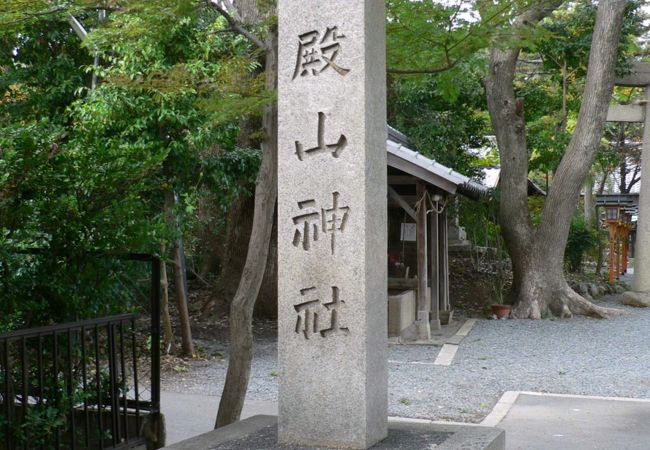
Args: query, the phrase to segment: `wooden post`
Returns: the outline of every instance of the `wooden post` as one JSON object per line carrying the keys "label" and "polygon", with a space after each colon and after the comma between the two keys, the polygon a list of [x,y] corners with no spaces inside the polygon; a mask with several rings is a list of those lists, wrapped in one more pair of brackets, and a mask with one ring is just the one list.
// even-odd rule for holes
{"label": "wooden post", "polygon": [[430,259],[429,263],[431,276],[430,284],[431,288],[430,300],[431,322],[431,328],[438,330],[441,328],[439,309],[440,309],[439,300],[440,297],[439,292],[439,244],[438,215],[436,211],[432,211],[429,215],[430,235]]}
{"label": "wooden post", "polygon": [[419,203],[416,212],[416,234],[417,256],[417,266],[418,284],[417,301],[418,305],[417,310],[417,319],[420,324],[419,328],[418,337],[423,340],[430,338],[429,307],[427,300],[428,280],[427,247],[427,210],[428,204],[425,200],[427,191],[424,182],[417,181],[417,198]]}
{"label": "wooden post", "polygon": [[448,276],[448,251],[447,208],[445,208],[439,216],[439,254],[440,266],[439,274],[441,305],[441,311],[450,311],[449,299]]}
{"label": "wooden post", "polygon": [[427,273],[428,269],[427,260],[427,205],[424,200],[426,191],[426,188],[423,183],[418,181],[417,184],[417,198],[420,203],[416,213],[416,234],[417,256],[418,293],[418,311],[425,311],[429,309],[427,305],[426,296],[426,291],[428,287],[428,280]]}

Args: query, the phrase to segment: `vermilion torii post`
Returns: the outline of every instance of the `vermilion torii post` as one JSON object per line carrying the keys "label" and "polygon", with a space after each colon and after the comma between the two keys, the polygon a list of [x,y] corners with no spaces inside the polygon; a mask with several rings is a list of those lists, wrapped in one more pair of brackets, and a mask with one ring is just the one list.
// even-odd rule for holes
{"label": "vermilion torii post", "polygon": [[618,260],[618,228],[620,212],[620,206],[616,205],[606,207],[606,219],[609,229],[609,283],[613,284],[618,277],[618,271],[616,267]]}
{"label": "vermilion torii post", "polygon": [[629,237],[630,225],[626,222],[622,228],[622,242],[623,246],[622,251],[622,270],[621,275],[626,275],[628,268],[628,255]]}

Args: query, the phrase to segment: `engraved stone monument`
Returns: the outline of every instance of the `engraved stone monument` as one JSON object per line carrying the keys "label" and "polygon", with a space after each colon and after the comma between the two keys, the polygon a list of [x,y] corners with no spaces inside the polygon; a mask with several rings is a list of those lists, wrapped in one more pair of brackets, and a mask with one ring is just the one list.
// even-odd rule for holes
{"label": "engraved stone monument", "polygon": [[384,0],[278,0],[278,303],[279,417],[255,416],[174,445],[169,450],[264,449],[346,448],[350,449],[439,448],[505,449],[504,432],[493,428],[422,423],[388,422],[387,299],[387,199],[385,11]]}
{"label": "engraved stone monument", "polygon": [[280,383],[278,437],[281,444],[359,448],[369,447],[387,436],[387,223],[385,51],[385,2],[374,0],[279,0],[279,39],[278,106],[279,110],[278,215],[279,362],[281,373]]}

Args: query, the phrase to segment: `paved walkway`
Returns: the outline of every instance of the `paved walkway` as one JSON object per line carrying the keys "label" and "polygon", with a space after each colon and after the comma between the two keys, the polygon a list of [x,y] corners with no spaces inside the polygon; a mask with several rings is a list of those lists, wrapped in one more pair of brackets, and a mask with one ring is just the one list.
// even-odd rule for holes
{"label": "paved walkway", "polygon": [[[168,445],[211,431],[213,429],[219,402],[219,397],[201,395],[166,392],[161,393],[161,406],[166,418],[167,444]],[[242,419],[256,415],[277,415],[278,411],[276,402],[262,401],[250,401],[245,403],[242,415]]]}
{"label": "paved walkway", "polygon": [[[506,428],[512,448],[575,448],[650,449],[650,436],[646,434],[650,417],[650,378],[648,374],[650,351],[647,339],[650,334],[650,308],[640,309],[623,307],[610,297],[604,304],[625,310],[626,314],[611,320],[597,320],[581,317],[563,320],[521,321],[498,321],[478,320],[447,365],[437,364],[441,346],[391,346],[389,353],[389,412],[390,416],[411,417],[430,420],[479,423],[488,415],[505,391],[549,392],[576,396],[627,397],[627,401],[575,397],[571,400],[529,398],[525,394],[495,424]],[[225,375],[227,359],[193,362],[188,371],[164,380],[163,410],[166,414],[170,442],[207,431],[212,428]],[[251,382],[249,386],[245,415],[276,413],[278,368],[275,336],[256,340]],[[612,445],[608,437],[629,445],[641,439],[647,444],[643,447]],[[587,447],[576,447],[576,442],[584,437]],[[589,446],[595,442],[607,443],[604,447]],[[623,439],[627,435],[638,440],[628,442]],[[532,447],[531,442],[539,443],[540,447]],[[564,442],[568,447],[557,447]]]}
{"label": "paved walkway", "polygon": [[[390,416],[413,417],[432,420],[481,423],[505,391],[527,391],[612,397],[650,398],[650,380],[648,373],[650,350],[647,339],[650,334],[650,308],[643,309],[624,307],[610,299],[608,306],[623,308],[627,314],[610,320],[597,320],[581,317],[569,319],[532,321],[524,320],[478,320],[462,343],[448,366],[436,364],[441,348],[434,346],[391,346],[389,350],[389,412]],[[224,349],[224,359],[193,361],[186,372],[167,374],[163,382],[163,391],[219,397],[226,376],[227,360]],[[277,342],[274,336],[257,339],[247,399],[258,401],[277,401],[279,370],[277,364]]]}
{"label": "paved walkway", "polygon": [[508,392],[484,422],[506,430],[506,450],[647,450],[650,446],[650,400],[645,400],[528,393],[516,393]]}
{"label": "paved walkway", "polygon": [[[650,446],[650,400],[562,395],[552,394],[507,392],[481,425],[494,426],[506,430],[506,450],[647,450]],[[219,398],[187,394],[163,393],[163,408],[166,414],[167,446],[212,430]],[[246,403],[241,419],[256,415],[278,415],[276,402],[251,401]]]}

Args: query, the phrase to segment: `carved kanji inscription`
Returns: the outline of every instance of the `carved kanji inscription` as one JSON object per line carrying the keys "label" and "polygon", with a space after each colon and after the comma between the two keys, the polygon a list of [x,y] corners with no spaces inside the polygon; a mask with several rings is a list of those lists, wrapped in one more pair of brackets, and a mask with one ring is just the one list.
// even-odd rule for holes
{"label": "carved kanji inscription", "polygon": [[[336,334],[350,335],[350,329],[341,325],[341,310],[346,302],[340,298],[340,289],[336,286],[331,286],[331,292],[330,297],[331,301],[325,303],[318,295],[318,291],[316,287],[311,287],[300,290],[301,301],[294,305],[296,316],[295,332],[303,335],[305,339],[310,339],[311,336],[318,335],[323,338]],[[322,324],[318,317],[324,317],[326,323]]]}
{"label": "carved kanji inscription", "polygon": [[341,153],[347,146],[347,139],[345,135],[341,134],[337,142],[330,144],[325,144],[325,120],[326,116],[323,112],[319,112],[318,115],[317,142],[316,146],[305,150],[303,144],[299,141],[295,141],[296,155],[301,162],[306,157],[312,156],[324,152],[329,152],[334,158],[338,158]]}
{"label": "carved kanji inscription", "polygon": [[299,43],[295,69],[292,79],[309,75],[316,76],[328,69],[331,68],[342,76],[346,76],[351,70],[339,66],[336,60],[341,50],[341,41],[346,36],[340,33],[337,26],[332,27],[327,27],[325,31],[322,35],[318,30],[314,30],[298,35]]}
{"label": "carved kanji inscription", "polygon": [[339,191],[332,193],[332,206],[327,208],[322,208],[318,209],[314,199],[310,199],[298,202],[298,207],[301,213],[293,217],[292,220],[296,228],[295,229],[292,244],[296,247],[302,247],[303,250],[308,251],[312,248],[312,242],[318,241],[321,233],[329,236],[330,240],[331,254],[335,254],[337,242],[337,235],[344,233],[350,212],[350,207],[341,205]]}

